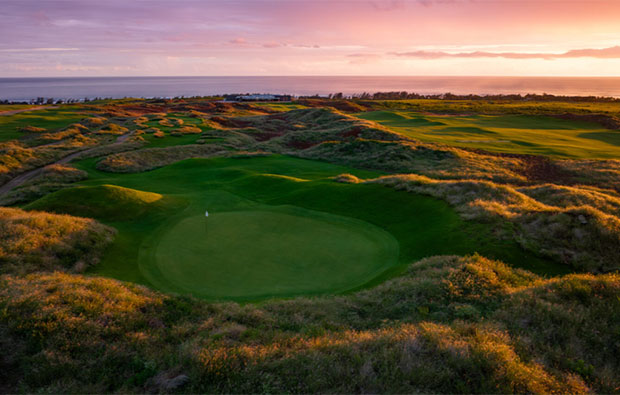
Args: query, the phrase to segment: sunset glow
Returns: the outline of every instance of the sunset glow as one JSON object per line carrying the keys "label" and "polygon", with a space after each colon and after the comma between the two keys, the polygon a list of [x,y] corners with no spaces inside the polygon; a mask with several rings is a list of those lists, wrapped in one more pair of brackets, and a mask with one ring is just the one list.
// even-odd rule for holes
{"label": "sunset glow", "polygon": [[108,1],[100,3],[79,1],[5,1],[1,6],[0,77],[50,76],[151,75],[509,75],[620,76],[620,1],[497,0],[493,1],[275,1],[271,0],[221,1]]}

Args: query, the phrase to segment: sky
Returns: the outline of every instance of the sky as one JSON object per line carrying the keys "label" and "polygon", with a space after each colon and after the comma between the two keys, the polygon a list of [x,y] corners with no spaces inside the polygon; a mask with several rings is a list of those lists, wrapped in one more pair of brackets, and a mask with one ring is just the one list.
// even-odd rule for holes
{"label": "sky", "polygon": [[348,75],[399,76],[453,75],[562,76],[620,76],[620,0],[379,0],[373,1],[305,0],[90,0],[68,1],[42,0],[0,0],[0,77],[76,76],[193,75],[209,76],[234,75]]}

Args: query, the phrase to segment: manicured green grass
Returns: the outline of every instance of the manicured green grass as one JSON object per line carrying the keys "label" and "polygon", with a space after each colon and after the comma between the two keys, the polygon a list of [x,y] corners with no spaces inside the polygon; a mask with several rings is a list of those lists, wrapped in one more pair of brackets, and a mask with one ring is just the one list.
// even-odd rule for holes
{"label": "manicured green grass", "polygon": [[262,107],[260,108],[265,108],[278,111],[282,111],[284,112],[296,109],[302,109],[307,108],[306,106],[294,103],[295,102],[261,102],[259,103],[255,103],[256,105]]}
{"label": "manicured green grass", "polygon": [[20,137],[24,134],[19,132],[18,128],[29,126],[33,126],[48,129],[50,131],[65,127],[82,119],[87,117],[87,115],[80,113],[76,107],[71,107],[67,106],[56,109],[50,109],[25,112],[7,116],[0,116],[0,141],[12,140]]}
{"label": "manicured green grass", "polygon": [[293,294],[311,294],[342,291],[366,283],[382,271],[398,263],[398,243],[390,234],[373,225],[349,218],[287,206],[278,206],[226,212],[212,212],[208,218],[202,215],[186,217],[166,228],[149,242],[149,248],[140,259],[140,265],[148,279],[160,289],[213,298],[257,298],[269,296],[287,296]]}
{"label": "manicured green grass", "polygon": [[521,114],[532,115],[559,114],[568,112],[577,114],[598,113],[616,115],[620,115],[620,102],[572,101],[559,101],[489,100],[439,100],[413,99],[411,100],[392,100],[360,101],[371,108],[380,109],[414,111],[428,113],[457,114]]}
{"label": "manicured green grass", "polygon": [[540,115],[430,115],[416,112],[396,111],[378,111],[356,114],[361,118],[378,122],[397,132],[422,141],[443,143],[451,145],[482,149],[499,152],[546,155],[563,158],[597,158],[616,159],[620,157],[620,131],[606,129],[598,124],[559,119]]}
{"label": "manicured green grass", "polygon": [[179,145],[194,144],[197,140],[201,138],[199,134],[190,134],[179,136],[171,136],[168,132],[164,137],[160,138],[154,137],[153,134],[145,134],[141,135],[148,143],[147,148],[158,148]]}
{"label": "manicured green grass", "polygon": [[[261,296],[290,296],[366,288],[401,272],[411,261],[438,254],[465,254],[477,252],[544,274],[565,273],[568,269],[563,265],[553,264],[525,252],[513,242],[497,240],[484,225],[464,221],[445,202],[375,184],[338,184],[331,177],[348,172],[365,179],[379,174],[310,160],[297,159],[284,156],[190,159],[157,170],[138,174],[111,174],[95,170],[95,159],[80,162],[76,165],[90,173],[90,179],[81,184],[98,187],[106,183],[133,189],[129,196],[144,196],[141,191],[163,195],[163,199],[139,204],[140,210],[126,210],[122,205],[136,206],[135,200],[110,197],[110,194],[90,195],[82,199],[83,187],[65,190],[72,198],[103,209],[93,210],[91,215],[119,230],[117,238],[92,273],[147,284],[167,291],[190,292],[209,299],[258,300]],[[241,223],[237,230],[241,240],[229,240],[227,245],[197,244],[204,231],[194,219],[204,218],[205,209],[217,217],[218,213],[277,213],[280,219],[286,218],[285,227],[268,232],[258,227],[253,233],[248,223]],[[351,270],[356,250],[372,233],[372,240],[382,246],[389,245],[383,235],[387,232],[398,243],[399,252],[396,260],[383,258],[381,264],[371,258],[365,263],[359,259],[360,268]],[[268,285],[259,286],[256,280],[248,277],[244,263],[235,258],[247,252],[261,240],[281,240],[280,246],[273,248],[271,259],[266,252],[249,264],[259,265],[254,268],[256,276],[264,266],[263,279],[272,278]],[[201,288],[196,283],[182,286],[170,278],[170,268],[178,264],[179,275],[183,273],[181,282],[191,279],[192,270],[201,267],[201,277],[223,262],[236,261],[234,267],[220,268],[220,275]],[[44,203],[60,194],[52,194],[30,207],[73,214],[77,205],[70,202],[63,206]],[[324,274],[325,266],[307,266],[307,271],[302,267],[313,257],[335,254],[328,263],[336,268],[332,278]],[[219,229],[234,235],[234,215],[221,223],[216,218],[213,233]],[[335,220],[338,237],[325,237]],[[284,268],[282,259],[288,258],[292,267],[275,274],[276,268]],[[304,249],[298,240],[293,244],[290,238],[308,238]],[[189,260],[190,251],[181,252],[181,248],[195,248],[196,256]],[[281,217],[293,210],[304,214],[291,217]],[[134,214],[125,216],[114,215],[111,212],[130,212]],[[375,250],[389,255],[392,247]],[[364,247],[370,256],[376,253],[371,246]],[[288,278],[286,285],[278,285],[278,279]],[[209,261],[205,255],[215,254],[216,261]],[[343,230],[346,225],[352,234],[345,236]],[[266,221],[275,227],[279,220]],[[223,276],[221,270],[232,270]]]}
{"label": "manicured green grass", "polygon": [[4,104],[0,105],[0,113],[7,111],[21,110],[30,108],[35,107],[37,107],[37,105],[25,104]]}
{"label": "manicured green grass", "polygon": [[77,216],[103,218],[110,220],[121,219],[127,220],[140,216],[146,211],[151,211],[156,207],[161,205],[165,200],[161,194],[135,190],[112,185],[99,185],[95,186],[85,186],[61,190],[53,194],[48,195],[24,207],[33,210],[49,210],[57,212],[70,211]]}

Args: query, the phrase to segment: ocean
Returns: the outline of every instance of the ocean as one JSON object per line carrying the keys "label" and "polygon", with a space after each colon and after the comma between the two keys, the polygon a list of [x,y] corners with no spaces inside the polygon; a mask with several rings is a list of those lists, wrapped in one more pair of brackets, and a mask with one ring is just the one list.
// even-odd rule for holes
{"label": "ocean", "polygon": [[529,93],[577,96],[597,96],[620,97],[620,77],[434,77],[392,77],[312,76],[251,77],[114,77],[0,78],[0,100],[27,101],[40,97],[60,99],[79,99],[100,97],[111,98],[136,97],[152,97],[201,96],[236,93],[261,93],[303,95],[323,95],[340,92],[346,95],[384,91],[403,91],[422,94],[440,94],[444,93],[463,94],[525,94]]}

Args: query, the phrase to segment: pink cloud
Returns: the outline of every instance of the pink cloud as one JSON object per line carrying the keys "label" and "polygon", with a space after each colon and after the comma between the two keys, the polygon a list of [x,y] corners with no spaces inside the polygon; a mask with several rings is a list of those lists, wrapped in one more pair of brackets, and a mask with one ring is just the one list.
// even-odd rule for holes
{"label": "pink cloud", "polygon": [[240,45],[244,45],[248,44],[247,40],[243,38],[235,38],[237,39],[230,40],[229,43],[231,44]]}
{"label": "pink cloud", "polygon": [[454,53],[442,51],[425,51],[395,52],[391,54],[401,57],[408,57],[426,59],[451,58],[497,58],[520,59],[548,59],[571,58],[589,57],[607,59],[616,58],[620,58],[620,46],[598,49],[582,49],[572,50],[562,53],[530,53],[508,52],[488,52],[484,51],[466,52],[462,52]]}
{"label": "pink cloud", "polygon": [[347,55],[347,57],[352,59],[348,62],[351,64],[365,64],[374,62],[378,61],[381,57],[380,55],[367,53],[353,53],[355,54],[351,54]]}

